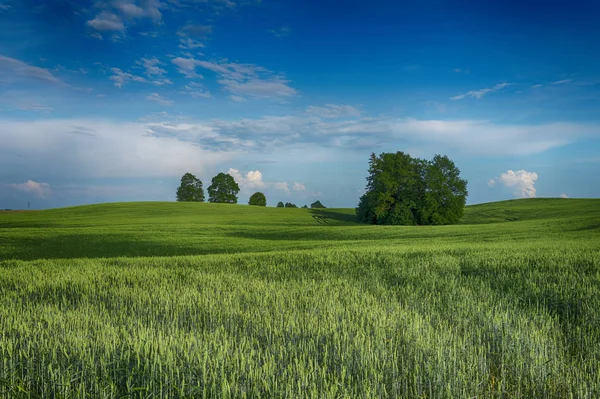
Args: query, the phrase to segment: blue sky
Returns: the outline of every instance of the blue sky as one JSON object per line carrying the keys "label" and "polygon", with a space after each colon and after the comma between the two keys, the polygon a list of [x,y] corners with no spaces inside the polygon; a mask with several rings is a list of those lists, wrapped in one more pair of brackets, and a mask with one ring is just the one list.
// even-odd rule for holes
{"label": "blue sky", "polygon": [[469,183],[469,204],[521,197],[600,197],[600,23],[600,5],[593,1],[539,2],[504,1],[500,2],[426,0],[402,2],[390,1],[127,0],[69,1],[0,0],[0,208],[47,208],[100,202],[174,199],[180,177],[187,171],[196,174],[207,188],[216,173],[229,171],[241,185],[240,202],[245,203],[253,191],[265,191],[270,206],[280,201],[308,204],[318,199],[330,207],[355,207],[365,185],[369,153],[404,151],[427,159],[440,152],[453,159]]}

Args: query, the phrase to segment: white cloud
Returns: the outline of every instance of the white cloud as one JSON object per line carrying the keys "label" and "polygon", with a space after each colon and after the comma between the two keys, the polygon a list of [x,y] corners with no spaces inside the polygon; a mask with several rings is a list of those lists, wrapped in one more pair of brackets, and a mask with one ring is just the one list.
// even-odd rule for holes
{"label": "white cloud", "polygon": [[162,19],[162,15],[159,9],[163,6],[159,0],[143,0],[139,1],[127,0],[113,0],[112,3],[114,7],[127,17],[140,19],[145,18],[149,18],[156,22],[160,21]]}
{"label": "white cloud", "polygon": [[24,183],[14,184],[9,184],[8,186],[19,191],[34,195],[40,198],[45,198],[51,195],[51,191],[49,183],[44,183],[36,182],[32,180],[29,180]]}
{"label": "white cloud", "polygon": [[202,76],[196,73],[196,67],[200,61],[198,61],[192,58],[177,57],[171,61],[178,67],[179,72],[184,75],[188,78],[202,78]]}
{"label": "white cloud", "polygon": [[[467,155],[525,155],[539,153],[583,139],[600,137],[600,127],[595,125],[556,123],[537,125],[500,125],[485,121],[469,120],[457,121],[377,118],[366,117],[344,120],[324,120],[313,117],[288,115],[286,116],[267,116],[257,119],[242,118],[233,120],[217,119],[196,122],[183,125],[161,127],[160,134],[167,133],[191,141],[219,140],[219,146],[227,145],[231,147],[244,146],[250,151],[269,152],[281,148],[316,145],[322,148],[376,149],[382,146],[397,143],[410,143],[411,147],[428,152],[443,152],[449,155],[459,153]],[[208,130],[215,136],[204,136]]]}
{"label": "white cloud", "polygon": [[26,103],[19,105],[19,109],[27,111],[50,112],[54,109],[46,105],[37,103],[35,102],[29,102],[31,103]]}
{"label": "white cloud", "polygon": [[218,77],[217,82],[233,95],[240,98],[246,97],[261,98],[282,98],[292,96],[296,94],[296,90],[289,86],[290,81],[279,75],[277,75],[265,68],[251,64],[243,64],[235,63],[224,60],[218,62],[201,60],[197,60],[192,57],[177,57],[171,61],[178,66],[180,72],[189,78],[195,78],[200,76],[195,72],[198,67],[215,72]]}
{"label": "white cloud", "polygon": [[237,102],[244,102],[247,100],[242,97],[234,95],[232,95],[229,97],[232,101]]}
{"label": "white cloud", "polygon": [[569,198],[569,196],[565,193],[561,193],[560,198]]}
{"label": "white cloud", "polygon": [[114,86],[121,88],[126,83],[130,81],[145,83],[146,79],[140,76],[137,76],[127,72],[123,72],[120,68],[110,68],[114,75],[108,78],[114,82]]}
{"label": "white cloud", "polygon": [[196,40],[189,38],[181,38],[180,41],[179,48],[191,50],[205,47],[205,44],[202,43]]}
{"label": "white cloud", "polygon": [[301,183],[295,182],[293,184],[293,190],[296,191],[305,191],[306,189],[305,185]]}
{"label": "white cloud", "polygon": [[511,190],[511,191],[515,197],[524,198],[532,198],[536,196],[535,182],[539,179],[537,173],[523,170],[515,171],[509,170],[502,174],[497,178],[491,179],[488,183],[489,187],[493,187],[497,184],[499,184]]}
{"label": "white cloud", "polygon": [[145,74],[150,77],[162,77],[167,71],[159,67],[159,65],[163,65],[163,63],[155,57],[150,58],[143,58],[137,62],[138,65],[142,65],[145,69]]}
{"label": "white cloud", "polygon": [[474,91],[469,91],[463,94],[458,95],[450,98],[450,100],[460,100],[465,98],[470,97],[478,99],[482,98],[485,95],[491,92],[495,91],[500,90],[511,85],[510,83],[503,82],[505,83],[500,83],[491,88],[486,88]]}
{"label": "white cloud", "polygon": [[306,113],[320,117],[329,119],[333,119],[347,117],[358,117],[361,115],[361,111],[353,106],[347,105],[326,104],[326,105],[322,107],[314,106],[310,106],[306,109]]}
{"label": "white cloud", "polygon": [[180,91],[181,95],[182,94],[188,95],[194,98],[207,98],[211,97],[211,93],[203,88],[203,86],[194,82],[192,82],[188,85],[184,85],[184,90]]}
{"label": "white cloud", "polygon": [[288,193],[290,192],[289,187],[287,182],[277,182],[272,185],[277,189],[285,192]]}
{"label": "white cloud", "polygon": [[94,32],[88,35],[89,36],[96,39],[100,40],[104,40],[103,39],[102,35],[97,32]]}
{"label": "white cloud", "polygon": [[87,25],[97,30],[104,31],[124,31],[125,27],[120,17],[114,14],[109,12],[104,11],[99,14],[93,19],[86,22]]}
{"label": "white cloud", "polygon": [[166,99],[159,94],[157,93],[152,93],[145,97],[148,100],[159,103],[160,104],[169,106],[173,104],[173,101],[171,100]]}
{"label": "white cloud", "polygon": [[10,77],[12,79],[29,79],[43,81],[51,83],[62,83],[60,79],[47,69],[30,65],[22,61],[12,58],[0,55],[0,76]]}
{"label": "white cloud", "polygon": [[[190,170],[202,173],[213,170],[218,164],[231,161],[239,156],[235,150],[223,151],[213,150],[204,145],[191,143],[171,136],[161,136],[153,135],[149,123],[130,123],[83,119],[49,119],[34,121],[19,121],[3,120],[0,124],[0,139],[2,150],[9,154],[19,154],[19,157],[0,157],[0,181],[14,178],[24,179],[29,174],[43,175],[45,179],[57,178],[66,179],[125,177],[178,177]],[[210,132],[204,132],[209,137]]]}
{"label": "white cloud", "polygon": [[262,173],[259,170],[246,172],[245,174],[234,168],[230,168],[227,173],[231,175],[238,184],[242,191],[251,191],[259,189],[274,188],[289,193],[288,182],[264,182]]}
{"label": "white cloud", "polygon": [[4,4],[0,3],[0,11],[6,11],[12,8],[12,6],[7,4]]}
{"label": "white cloud", "polygon": [[122,32],[126,30],[125,22],[131,23],[137,20],[147,18],[157,23],[161,22],[162,16],[160,10],[163,6],[160,0],[99,0],[95,2],[95,7],[100,11],[93,20],[89,20],[85,23],[90,27],[100,31],[105,31]]}
{"label": "white cloud", "polygon": [[573,82],[573,80],[571,79],[563,79],[565,80],[561,80],[552,82],[552,85],[558,85],[565,84]]}
{"label": "white cloud", "polygon": [[543,85],[541,84],[534,84],[536,85],[532,85],[531,88],[536,88],[543,87]]}

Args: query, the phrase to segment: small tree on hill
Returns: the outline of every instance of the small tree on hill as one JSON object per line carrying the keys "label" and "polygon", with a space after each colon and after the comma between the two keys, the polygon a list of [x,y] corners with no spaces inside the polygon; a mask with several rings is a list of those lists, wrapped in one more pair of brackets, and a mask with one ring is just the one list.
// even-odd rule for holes
{"label": "small tree on hill", "polygon": [[302,206],[302,209],[307,209],[308,207],[306,204]]}
{"label": "small tree on hill", "polygon": [[201,181],[197,177],[190,173],[187,173],[182,176],[180,185],[177,189],[176,194],[176,200],[179,202],[204,202],[205,197]]}
{"label": "small tree on hill", "polygon": [[257,192],[251,195],[248,203],[249,205],[260,206],[266,206],[267,202],[266,200],[266,196],[261,192]]}
{"label": "small tree on hill", "polygon": [[237,195],[240,190],[239,186],[231,175],[223,173],[219,173],[217,176],[213,177],[211,186],[209,186],[208,191],[209,197],[208,201],[214,203],[230,203],[237,204]]}
{"label": "small tree on hill", "polygon": [[279,208],[284,208],[284,203],[281,201],[278,202],[276,207]]}
{"label": "small tree on hill", "polygon": [[322,209],[327,208],[318,200],[316,201],[310,205],[311,208],[316,209]]}
{"label": "small tree on hill", "polygon": [[296,205],[292,203],[286,202],[285,204],[285,208],[297,208],[297,206]]}

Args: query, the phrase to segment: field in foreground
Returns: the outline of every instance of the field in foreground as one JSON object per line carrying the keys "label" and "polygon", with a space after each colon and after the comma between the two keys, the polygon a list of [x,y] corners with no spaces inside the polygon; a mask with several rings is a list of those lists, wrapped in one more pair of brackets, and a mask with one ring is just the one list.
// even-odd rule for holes
{"label": "field in foreground", "polygon": [[206,397],[255,398],[278,397],[343,398],[347,397],[466,398],[600,398],[600,200],[539,200],[494,203],[468,207],[462,225],[441,227],[389,227],[356,225],[351,210],[262,209],[253,207],[200,204],[137,203],[99,205],[34,212],[0,214],[0,397]]}

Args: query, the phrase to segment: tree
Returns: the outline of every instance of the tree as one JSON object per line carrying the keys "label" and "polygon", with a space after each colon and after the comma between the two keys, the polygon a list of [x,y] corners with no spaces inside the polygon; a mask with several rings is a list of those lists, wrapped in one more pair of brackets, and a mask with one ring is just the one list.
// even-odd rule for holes
{"label": "tree", "polygon": [[306,204],[301,207],[303,209],[308,209],[308,207]]}
{"label": "tree", "polygon": [[280,201],[278,202],[276,207],[279,208],[284,208],[284,203]]}
{"label": "tree", "polygon": [[219,173],[218,175],[212,178],[212,184],[208,188],[208,192],[209,196],[208,201],[212,203],[230,203],[237,204],[237,195],[240,190],[239,186],[231,175],[223,173]]}
{"label": "tree", "polygon": [[257,192],[251,195],[248,203],[249,205],[262,206],[266,206],[267,202],[266,200],[266,196],[261,192]]}
{"label": "tree", "polygon": [[363,222],[374,224],[407,225],[436,225],[457,223],[462,216],[467,194],[467,181],[460,179],[460,171],[448,157],[437,155],[431,161],[415,158],[402,152],[394,153],[383,153],[377,158],[374,153],[370,157],[366,191],[360,199],[356,212],[358,219]]}
{"label": "tree", "polygon": [[180,185],[177,189],[176,194],[176,198],[178,202],[204,202],[205,197],[201,181],[197,177],[190,173],[187,173],[182,176]]}
{"label": "tree", "polygon": [[309,206],[312,208],[322,209],[327,208],[318,200],[316,201]]}
{"label": "tree", "polygon": [[296,205],[292,203],[286,202],[285,204],[285,208],[297,208],[297,206]]}

